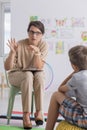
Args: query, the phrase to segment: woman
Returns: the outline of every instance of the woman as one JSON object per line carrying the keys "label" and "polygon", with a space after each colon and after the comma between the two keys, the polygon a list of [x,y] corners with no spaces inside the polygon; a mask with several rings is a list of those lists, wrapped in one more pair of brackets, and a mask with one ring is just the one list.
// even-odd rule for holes
{"label": "woman", "polygon": [[22,93],[22,97],[23,115],[23,122],[24,128],[32,129],[32,124],[29,117],[30,117],[31,107],[31,101],[32,89],[33,87],[35,98],[35,105],[36,109],[35,116],[35,121],[37,125],[42,125],[43,123],[43,112],[42,114],[43,108],[43,100],[44,88],[44,84],[45,80],[44,73],[43,69],[46,58],[48,51],[48,46],[46,42],[42,40],[44,33],[44,24],[39,21],[31,21],[29,25],[27,30],[28,36],[28,38],[20,40],[21,41],[16,42],[15,39],[8,40],[8,45],[10,49],[10,51],[9,55],[6,60],[4,64],[6,70],[9,70],[8,76],[9,80],[10,83],[16,87],[20,87],[20,89]]}

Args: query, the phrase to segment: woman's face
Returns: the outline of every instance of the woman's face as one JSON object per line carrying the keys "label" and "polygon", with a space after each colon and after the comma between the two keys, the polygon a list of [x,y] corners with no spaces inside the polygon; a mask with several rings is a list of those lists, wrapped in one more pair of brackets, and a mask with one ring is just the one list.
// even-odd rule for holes
{"label": "woman's face", "polygon": [[29,32],[28,31],[29,40],[32,45],[36,45],[36,47],[41,40],[43,36],[42,32],[36,27],[35,26],[31,26]]}

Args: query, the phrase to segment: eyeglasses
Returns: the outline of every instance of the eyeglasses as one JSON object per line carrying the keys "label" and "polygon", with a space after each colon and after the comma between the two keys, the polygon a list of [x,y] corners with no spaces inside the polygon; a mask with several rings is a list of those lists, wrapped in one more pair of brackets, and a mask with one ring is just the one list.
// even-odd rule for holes
{"label": "eyeglasses", "polygon": [[36,36],[40,36],[42,33],[38,31],[36,32],[35,32],[31,30],[29,32],[30,35],[34,35],[35,33]]}

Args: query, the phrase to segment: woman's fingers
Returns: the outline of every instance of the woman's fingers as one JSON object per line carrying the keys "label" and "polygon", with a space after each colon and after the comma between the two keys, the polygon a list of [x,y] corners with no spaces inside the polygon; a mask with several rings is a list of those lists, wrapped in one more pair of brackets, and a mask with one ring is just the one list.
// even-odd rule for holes
{"label": "woman's fingers", "polygon": [[10,41],[9,39],[7,44],[9,48],[13,51],[16,51],[17,50],[17,46],[18,46],[15,40],[15,37],[13,40],[11,37]]}

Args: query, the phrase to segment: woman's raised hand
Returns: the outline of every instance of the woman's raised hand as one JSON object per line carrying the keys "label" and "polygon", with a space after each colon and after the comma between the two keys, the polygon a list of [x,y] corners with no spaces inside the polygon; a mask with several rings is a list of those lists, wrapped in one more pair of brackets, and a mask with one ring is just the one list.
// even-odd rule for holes
{"label": "woman's raised hand", "polygon": [[18,46],[15,40],[16,39],[12,39],[11,37],[10,41],[9,39],[7,44],[10,49],[10,50],[12,53],[16,53],[17,51]]}

